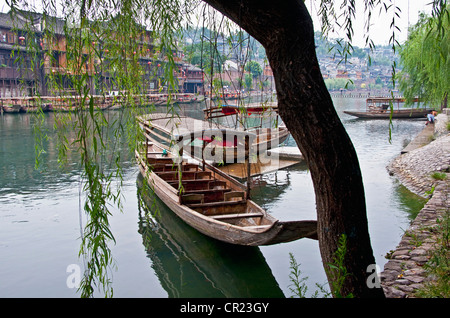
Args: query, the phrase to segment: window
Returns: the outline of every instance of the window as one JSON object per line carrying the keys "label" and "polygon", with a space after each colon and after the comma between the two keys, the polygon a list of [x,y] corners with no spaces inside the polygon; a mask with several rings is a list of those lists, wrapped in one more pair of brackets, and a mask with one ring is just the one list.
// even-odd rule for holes
{"label": "window", "polygon": [[15,40],[15,37],[13,33],[7,33],[7,35],[8,43],[13,44]]}
{"label": "window", "polygon": [[52,60],[52,67],[59,67],[59,55],[60,55],[58,51],[54,51],[52,55],[51,62]]}

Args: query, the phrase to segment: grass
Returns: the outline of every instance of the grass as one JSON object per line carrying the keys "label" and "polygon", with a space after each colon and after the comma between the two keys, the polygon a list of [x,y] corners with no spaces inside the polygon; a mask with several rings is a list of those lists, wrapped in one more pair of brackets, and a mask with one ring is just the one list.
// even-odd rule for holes
{"label": "grass", "polygon": [[431,174],[431,177],[436,180],[445,180],[447,178],[447,174],[444,172],[435,172]]}
{"label": "grass", "polygon": [[[327,298],[331,296],[335,298],[353,298],[352,294],[345,295],[341,293],[342,287],[347,276],[350,275],[347,271],[344,265],[344,261],[347,250],[347,244],[346,235],[342,234],[338,242],[338,247],[334,254],[332,262],[327,264],[326,269],[328,276],[332,278],[329,284],[332,288],[333,292],[329,292],[325,287],[326,283],[322,285],[316,283],[317,289],[310,298],[317,298],[321,292],[323,298]],[[289,253],[290,259],[290,265],[291,271],[289,277],[292,283],[289,288],[296,297],[305,298],[308,288],[305,282],[309,277],[302,277],[300,266],[295,259],[292,253]]]}
{"label": "grass", "polygon": [[438,221],[438,225],[435,230],[436,234],[436,242],[434,248],[431,252],[429,261],[424,265],[429,281],[426,282],[423,287],[416,292],[416,297],[427,298],[450,298],[450,254],[449,250],[450,242],[449,227],[450,224],[449,211],[446,211],[443,218]]}

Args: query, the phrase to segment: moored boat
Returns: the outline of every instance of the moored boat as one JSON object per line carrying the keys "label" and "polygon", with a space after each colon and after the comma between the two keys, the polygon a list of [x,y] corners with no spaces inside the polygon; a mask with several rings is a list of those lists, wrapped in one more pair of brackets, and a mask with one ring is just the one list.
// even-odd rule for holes
{"label": "moored boat", "polygon": [[396,119],[416,119],[418,118],[425,119],[427,114],[431,110],[424,108],[403,108],[402,106],[405,102],[405,98],[375,97],[373,98],[367,98],[366,103],[366,111],[344,111],[344,113],[360,118],[373,119],[387,119],[391,118]]}
{"label": "moored boat", "polygon": [[[203,160],[190,162],[183,157],[182,147],[175,153],[168,147],[154,141],[159,135],[156,127],[150,127],[148,121],[140,119],[140,123],[144,131],[145,140],[142,149],[137,149],[135,153],[140,170],[142,174],[158,197],[177,215],[188,224],[202,233],[213,238],[232,244],[256,246],[263,245],[268,245],[291,241],[306,237],[315,239],[317,235],[317,221],[313,220],[289,221],[280,221],[272,216],[250,199],[250,182],[245,186],[233,178]],[[256,136],[249,136],[249,132],[227,131],[228,134],[235,134],[236,138],[247,140],[246,145],[250,145],[248,141]],[[192,132],[182,135],[173,135],[176,144],[193,137]],[[208,134],[217,134],[217,131],[209,131]]]}
{"label": "moored boat", "polygon": [[[288,138],[289,134],[287,127],[278,125],[278,105],[275,103],[252,103],[240,106],[235,104],[228,104],[215,107],[209,107],[204,110],[205,120],[210,121],[226,117],[235,117],[235,126],[242,125],[239,129],[253,133],[256,135],[253,145],[257,155],[262,154],[266,151],[279,146],[281,144]],[[274,127],[263,127],[262,122],[265,117],[272,118],[272,115],[275,123]],[[256,126],[251,126],[249,123],[252,119],[254,123],[260,121]]]}
{"label": "moored boat", "polygon": [[[189,151],[197,157],[201,157],[215,164],[226,164],[230,163],[243,162],[245,156],[243,140],[237,140],[234,135],[221,134],[226,131],[239,131],[217,123],[213,123],[208,120],[201,120],[185,116],[173,116],[162,113],[153,113],[141,117],[141,120],[149,122],[152,128],[158,131],[157,141],[169,143],[172,135],[176,135],[187,134],[191,132],[205,132],[200,134],[196,134],[190,141],[189,145],[185,144],[185,148],[190,147]],[[279,127],[277,128],[256,128],[248,131],[252,137],[251,144],[253,154],[257,155],[265,153],[265,151],[276,147],[288,138],[289,132],[286,127]],[[211,134],[212,128],[216,128],[216,135]]]}

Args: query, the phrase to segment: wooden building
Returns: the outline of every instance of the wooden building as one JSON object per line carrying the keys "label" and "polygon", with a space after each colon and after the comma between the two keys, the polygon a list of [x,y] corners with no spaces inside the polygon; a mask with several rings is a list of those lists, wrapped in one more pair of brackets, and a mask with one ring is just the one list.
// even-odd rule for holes
{"label": "wooden building", "polygon": [[[163,92],[169,88],[166,82],[167,68],[164,67],[168,60],[167,55],[171,54],[176,65],[173,71],[173,77],[176,81],[177,92],[185,93],[201,93],[203,88],[203,74],[202,70],[184,62],[182,51],[162,52],[158,51],[158,44],[151,31],[142,26],[137,26],[138,32],[132,35],[110,29],[109,39],[101,38],[91,29],[80,30],[73,26],[69,26],[60,18],[45,16],[41,14],[21,11],[14,13],[0,13],[0,97],[12,97],[41,95],[47,96],[63,94],[68,95],[76,94],[75,79],[82,79],[91,94],[99,95],[126,90],[126,86],[118,78],[133,69],[139,77],[137,85],[140,93]],[[69,33],[78,31],[85,34],[91,41],[83,41],[83,47],[81,51],[73,49],[74,39]],[[106,27],[114,27],[114,19]],[[71,37],[68,42],[67,37]]]}

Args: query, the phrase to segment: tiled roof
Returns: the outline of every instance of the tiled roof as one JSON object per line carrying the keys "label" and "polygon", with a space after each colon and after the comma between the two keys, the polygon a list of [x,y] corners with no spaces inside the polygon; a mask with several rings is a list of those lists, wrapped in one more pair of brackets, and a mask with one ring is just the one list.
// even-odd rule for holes
{"label": "tiled roof", "polygon": [[37,32],[41,32],[43,27],[51,25],[52,32],[58,34],[64,34],[64,25],[65,23],[63,19],[58,18],[38,13],[27,11],[19,11],[11,12],[6,13],[0,13],[0,27],[11,29],[15,28],[21,30],[31,30]]}

